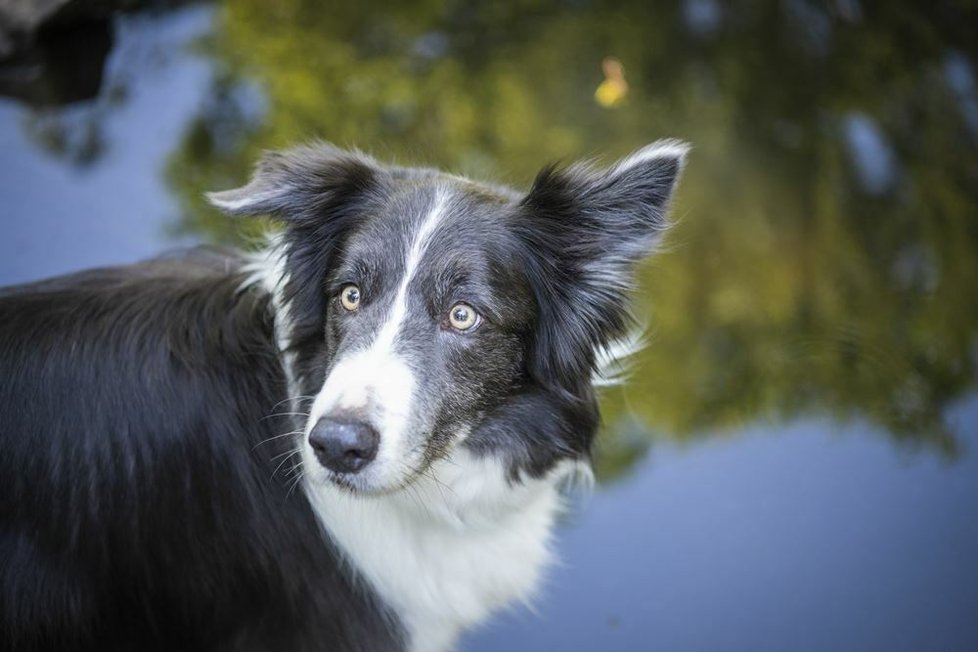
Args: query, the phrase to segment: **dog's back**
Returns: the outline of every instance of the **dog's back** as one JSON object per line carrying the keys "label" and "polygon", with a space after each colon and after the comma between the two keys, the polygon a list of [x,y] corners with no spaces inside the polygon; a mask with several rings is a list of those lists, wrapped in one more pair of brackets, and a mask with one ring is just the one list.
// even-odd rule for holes
{"label": "dog's back", "polygon": [[0,415],[0,525],[0,642],[8,649],[390,649],[398,646],[381,609],[348,584],[301,491],[289,495],[286,480],[274,475],[276,456],[289,450],[285,438],[269,439],[289,428],[270,417],[284,393],[283,371],[275,349],[267,294],[241,288],[240,259],[232,254],[201,250],[133,266],[87,272],[0,292]]}

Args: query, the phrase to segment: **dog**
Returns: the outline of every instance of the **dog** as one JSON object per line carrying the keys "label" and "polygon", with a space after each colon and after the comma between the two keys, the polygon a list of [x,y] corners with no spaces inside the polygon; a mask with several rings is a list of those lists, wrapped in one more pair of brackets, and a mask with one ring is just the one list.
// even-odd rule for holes
{"label": "dog", "polygon": [[11,650],[445,650],[496,610],[531,597],[551,556],[549,542],[565,482],[590,475],[590,450],[599,422],[596,393],[630,330],[628,296],[636,264],[652,252],[666,227],[669,202],[686,160],[686,144],[660,140],[607,168],[547,166],[524,193],[428,169],[385,165],[364,154],[321,143],[263,156],[247,186],[208,195],[211,203],[232,216],[267,215],[281,225],[258,254],[202,247],[124,267],[97,269],[0,291],[0,642]]}

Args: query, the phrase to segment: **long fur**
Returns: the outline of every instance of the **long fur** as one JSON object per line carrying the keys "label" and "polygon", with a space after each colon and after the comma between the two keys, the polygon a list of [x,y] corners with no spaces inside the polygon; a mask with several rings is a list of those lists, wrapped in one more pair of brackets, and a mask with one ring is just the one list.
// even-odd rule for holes
{"label": "long fur", "polygon": [[275,407],[285,396],[285,381],[274,340],[268,293],[241,288],[240,257],[222,252],[193,252],[190,256],[116,269],[97,270],[7,291],[0,299],[0,404],[3,452],[0,473],[0,641],[7,650],[242,649],[397,649],[401,633],[370,595],[352,590],[306,501],[287,496],[287,479],[274,473],[276,457],[290,448],[285,439],[272,439],[289,428]]}
{"label": "long fur", "polygon": [[[283,227],[259,254],[200,248],[125,267],[96,270],[0,291],[0,647],[13,650],[446,650],[460,634],[510,602],[530,599],[551,556],[549,542],[563,481],[589,477],[590,449],[599,421],[594,385],[611,381],[621,366],[615,361],[629,350],[627,296],[634,265],[652,250],[666,225],[665,212],[685,157],[685,145],[663,140],[604,170],[583,166],[544,170],[526,195],[428,170],[385,166],[364,155],[320,144],[266,156],[243,188],[211,194],[213,203],[232,215],[271,214]],[[356,473],[332,470],[308,440],[315,425],[350,418],[379,433],[377,458]],[[460,300],[480,317],[471,332],[454,331],[446,316]],[[339,293],[353,282],[362,293],[362,305],[352,312],[340,306]]]}

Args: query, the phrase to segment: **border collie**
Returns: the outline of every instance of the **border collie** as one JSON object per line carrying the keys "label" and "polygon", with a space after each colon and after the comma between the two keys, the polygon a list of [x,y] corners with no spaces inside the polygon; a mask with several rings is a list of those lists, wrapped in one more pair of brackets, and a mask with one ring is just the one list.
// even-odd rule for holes
{"label": "border collie", "polygon": [[247,186],[209,195],[210,202],[231,215],[269,215],[282,225],[259,255],[201,248],[125,267],[94,270],[0,291],[0,640],[6,650],[447,650],[461,633],[508,603],[529,599],[551,554],[548,545],[564,480],[589,473],[589,454],[599,420],[594,386],[628,330],[627,293],[635,264],[650,253],[667,224],[665,214],[688,148],[678,141],[659,141],[604,170],[585,165],[544,168],[526,194],[427,169],[386,166],[365,155],[320,144],[264,155]]}

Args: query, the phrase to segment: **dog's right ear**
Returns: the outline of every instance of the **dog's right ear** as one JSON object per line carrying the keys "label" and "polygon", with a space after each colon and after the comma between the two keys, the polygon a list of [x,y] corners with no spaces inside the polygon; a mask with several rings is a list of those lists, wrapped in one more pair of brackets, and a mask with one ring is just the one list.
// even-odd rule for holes
{"label": "dog's right ear", "polygon": [[231,216],[268,215],[299,224],[319,219],[333,207],[343,205],[348,200],[367,192],[378,183],[384,169],[369,157],[358,152],[347,152],[324,142],[277,152],[266,152],[259,161],[249,184],[236,189],[206,193],[209,202]]}

